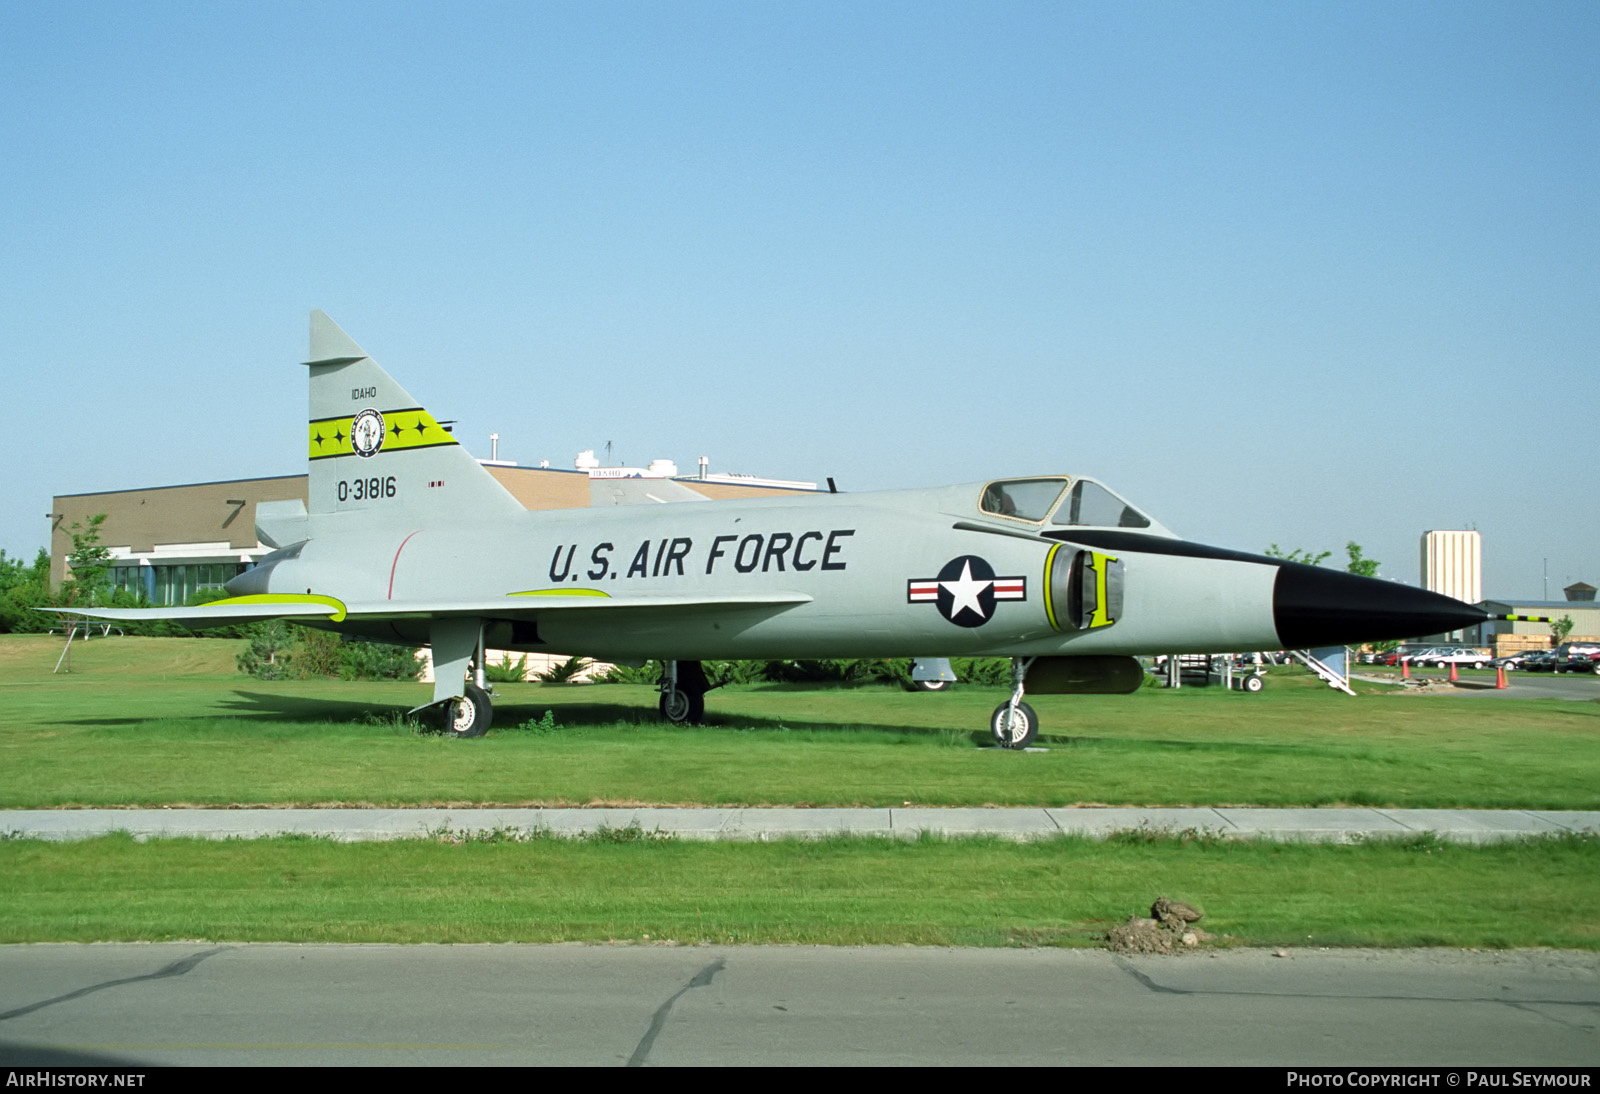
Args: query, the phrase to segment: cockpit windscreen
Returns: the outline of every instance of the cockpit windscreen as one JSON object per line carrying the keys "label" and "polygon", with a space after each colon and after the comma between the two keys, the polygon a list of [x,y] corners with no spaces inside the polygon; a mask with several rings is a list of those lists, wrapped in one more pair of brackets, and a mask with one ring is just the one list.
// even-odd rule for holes
{"label": "cockpit windscreen", "polygon": [[1151,519],[1097,483],[1087,480],[1076,480],[1069,496],[1056,511],[1052,524],[1063,525],[1133,528],[1147,528],[1151,526]]}

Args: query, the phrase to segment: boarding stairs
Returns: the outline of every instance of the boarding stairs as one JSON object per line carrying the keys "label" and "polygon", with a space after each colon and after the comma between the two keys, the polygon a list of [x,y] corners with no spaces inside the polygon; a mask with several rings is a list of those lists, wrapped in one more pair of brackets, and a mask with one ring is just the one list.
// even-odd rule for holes
{"label": "boarding stairs", "polygon": [[1331,687],[1344,692],[1352,696],[1356,694],[1349,685],[1348,678],[1332,667],[1314,657],[1310,650],[1289,650],[1290,655],[1305,665]]}

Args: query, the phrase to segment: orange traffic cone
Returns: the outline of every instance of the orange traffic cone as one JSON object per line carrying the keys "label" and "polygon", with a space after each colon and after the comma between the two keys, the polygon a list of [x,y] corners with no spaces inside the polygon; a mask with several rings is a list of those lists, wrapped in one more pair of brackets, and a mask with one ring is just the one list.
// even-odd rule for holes
{"label": "orange traffic cone", "polygon": [[1497,676],[1496,689],[1506,689],[1508,686],[1505,664],[1497,665]]}
{"label": "orange traffic cone", "polygon": [[1401,676],[1403,680],[1410,679],[1409,666],[1409,660],[1403,657],[1398,660],[1402,669]]}
{"label": "orange traffic cone", "polygon": [[1449,666],[1449,680],[1452,684],[1458,682],[1458,672],[1456,663],[1452,661]]}

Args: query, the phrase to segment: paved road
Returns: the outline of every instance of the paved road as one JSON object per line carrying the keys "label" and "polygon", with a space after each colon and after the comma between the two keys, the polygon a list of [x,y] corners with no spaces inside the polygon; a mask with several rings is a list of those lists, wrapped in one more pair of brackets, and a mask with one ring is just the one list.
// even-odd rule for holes
{"label": "paved road", "polygon": [[[1579,701],[1600,699],[1600,677],[1591,675],[1512,672],[1507,674],[1508,688],[1496,689],[1494,673],[1458,673],[1459,683],[1451,687],[1448,681],[1448,670],[1418,669],[1412,671],[1412,679],[1431,682],[1427,688],[1437,694],[1464,697],[1531,699],[1557,699]],[[1399,679],[1395,670],[1375,670],[1361,666],[1356,673],[1357,677],[1392,684]]]}
{"label": "paved road", "polygon": [[1600,955],[1551,952],[1474,954],[1440,951],[1229,951],[1180,957],[1126,958],[1099,951],[476,945],[405,946],[159,944],[0,946],[0,1064],[570,1064],[604,1066],[742,1064],[929,1064],[1596,1065],[1600,1058]]}
{"label": "paved road", "polygon": [[632,826],[681,838],[761,840],[816,837],[842,833],[913,838],[925,832],[953,836],[988,835],[1025,840],[1070,833],[1102,838],[1116,831],[1195,831],[1230,837],[1344,842],[1359,838],[1410,836],[1429,832],[1451,841],[1478,842],[1573,832],[1600,833],[1600,811],[1464,810],[1427,809],[1061,808],[742,809],[738,808],[414,809],[161,809],[0,811],[0,835],[53,840],[81,839],[123,830],[141,838],[169,836],[215,839],[297,834],[360,841],[418,838],[431,834],[505,831],[577,836]]}

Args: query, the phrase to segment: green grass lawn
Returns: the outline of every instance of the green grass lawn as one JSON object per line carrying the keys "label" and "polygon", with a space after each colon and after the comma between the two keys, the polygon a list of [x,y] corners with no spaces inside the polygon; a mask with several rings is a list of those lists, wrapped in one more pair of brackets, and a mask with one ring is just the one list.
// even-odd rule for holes
{"label": "green grass lawn", "polygon": [[[712,692],[706,727],[675,728],[657,722],[652,689],[640,686],[500,685],[493,729],[486,739],[463,741],[416,733],[397,716],[430,696],[425,685],[328,681],[263,682],[233,672],[236,641],[117,638],[74,646],[72,674],[52,675],[60,639],[7,635],[0,648],[0,808],[100,805],[478,804],[935,805],[1380,805],[1404,807],[1600,808],[1600,703],[1410,695],[1370,687],[1354,698],[1335,693],[1306,675],[1279,675],[1258,696],[1207,689],[1146,689],[1130,696],[1030,696],[1042,719],[1046,752],[1019,754],[981,748],[987,714],[1005,697],[1001,689],[964,687],[942,694],[914,694],[883,686],[848,689],[756,686]],[[545,734],[515,729],[548,711],[562,728]]]}
{"label": "green grass lawn", "polygon": [[846,839],[769,843],[560,840],[340,844],[324,840],[290,839],[212,842],[111,837],[68,844],[0,841],[0,872],[8,881],[0,907],[0,942],[202,939],[367,942],[585,941],[973,945],[1089,945],[1160,896],[1186,900],[1206,913],[1201,925],[1226,945],[1418,945],[1596,948],[1600,927],[1590,912],[1600,867],[1600,841],[1568,838],[1469,848],[1418,840],[1343,846],[1130,838],[1102,842],[1066,838],[1023,844],[995,840],[913,841]]}
{"label": "green grass lawn", "polygon": [[[1600,704],[1399,695],[1370,688],[1354,700],[1292,673],[1275,677],[1262,695],[1147,689],[1129,697],[1037,697],[1048,752],[1017,754],[978,747],[999,688],[916,695],[888,688],[755,687],[714,692],[707,727],[671,728],[657,722],[651,688],[502,685],[491,735],[469,742],[416,733],[397,716],[429,695],[422,684],[257,681],[231,671],[238,642],[155,638],[94,641],[75,649],[72,675],[52,675],[59,639],[0,637],[0,805],[685,803],[690,804],[1364,804],[1596,808],[1600,798]],[[1592,906],[1600,870],[1600,840],[1570,838],[1462,848],[1423,839],[1342,847],[1126,836],[1104,842],[838,839],[767,844],[608,839],[341,844],[319,839],[0,841],[0,942],[183,939],[329,941],[572,941],[1087,945],[1162,894],[1199,905],[1224,944],[1600,947]],[[549,711],[560,728],[547,732],[515,729]]]}

